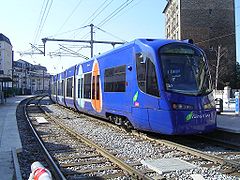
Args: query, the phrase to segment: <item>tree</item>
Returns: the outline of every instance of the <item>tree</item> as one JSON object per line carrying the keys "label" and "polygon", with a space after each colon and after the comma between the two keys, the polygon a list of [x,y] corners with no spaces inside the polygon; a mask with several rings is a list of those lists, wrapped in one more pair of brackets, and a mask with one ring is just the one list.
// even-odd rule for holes
{"label": "tree", "polygon": [[236,78],[235,79],[236,89],[240,89],[240,63],[238,62],[236,62]]}

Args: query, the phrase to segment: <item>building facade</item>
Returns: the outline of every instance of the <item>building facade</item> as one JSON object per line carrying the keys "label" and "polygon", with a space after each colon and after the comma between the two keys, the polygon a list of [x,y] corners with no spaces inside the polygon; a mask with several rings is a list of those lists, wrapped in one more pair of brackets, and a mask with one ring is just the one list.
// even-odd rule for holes
{"label": "building facade", "polygon": [[39,65],[34,65],[25,61],[21,59],[17,60],[19,61],[14,61],[13,64],[13,70],[14,68],[13,75],[13,87],[15,90],[17,95],[18,94],[35,94],[45,92],[47,92],[49,89],[50,75],[51,74],[47,73],[47,68],[43,66]]}
{"label": "building facade", "polygon": [[209,65],[211,72],[212,78],[215,85],[221,88],[225,85],[229,84],[234,87],[234,82],[236,71],[236,46],[235,23],[235,7],[234,0],[168,0],[165,8],[163,12],[166,18],[165,30],[166,34],[166,38],[173,39],[183,40],[184,39],[192,39],[196,45],[200,46],[205,52],[209,61]]}
{"label": "building facade", "polygon": [[0,91],[2,92],[5,87],[9,87],[12,86],[12,69],[13,55],[12,46],[10,41],[6,36],[1,33],[0,34]]}

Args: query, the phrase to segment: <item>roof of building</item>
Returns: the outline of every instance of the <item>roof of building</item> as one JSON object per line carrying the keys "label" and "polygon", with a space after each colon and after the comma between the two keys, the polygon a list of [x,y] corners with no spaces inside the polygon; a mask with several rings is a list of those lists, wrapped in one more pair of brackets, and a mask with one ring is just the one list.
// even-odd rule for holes
{"label": "roof of building", "polygon": [[172,0],[166,0],[168,1],[163,11],[163,13],[165,13]]}
{"label": "roof of building", "polygon": [[34,65],[24,60],[20,59],[16,61],[14,61],[14,66],[17,67],[23,68],[24,67],[31,68],[33,70],[42,70],[47,71],[47,68],[44,66],[39,65],[41,64],[37,65]]}
{"label": "roof of building", "polygon": [[42,70],[47,71],[47,68],[43,66],[39,65],[34,65],[31,67],[35,70]]}
{"label": "roof of building", "polygon": [[0,34],[0,41],[4,41],[11,45],[12,45],[9,39],[10,38],[8,38],[4,35],[1,33]]}

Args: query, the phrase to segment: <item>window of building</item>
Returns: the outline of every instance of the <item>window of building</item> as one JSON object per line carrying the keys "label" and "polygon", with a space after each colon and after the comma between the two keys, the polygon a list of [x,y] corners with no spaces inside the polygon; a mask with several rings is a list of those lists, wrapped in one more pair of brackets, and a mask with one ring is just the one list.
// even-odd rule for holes
{"label": "window of building", "polygon": [[72,91],[73,87],[72,82],[73,82],[73,78],[71,77],[72,78],[68,78],[67,81],[67,92],[66,96],[68,97],[72,97]]}
{"label": "window of building", "polygon": [[143,57],[145,56],[141,53],[137,53],[136,56],[137,75],[137,79],[139,88],[144,92],[151,95],[159,97],[159,91],[158,86],[156,73],[155,68],[155,66],[149,57]]}
{"label": "window of building", "polygon": [[91,79],[92,73],[87,73],[89,74],[85,74],[84,77],[84,98],[89,99],[91,99]]}
{"label": "window of building", "polygon": [[212,14],[212,9],[209,9],[209,14]]}
{"label": "window of building", "polygon": [[125,92],[126,90],[125,83],[126,85],[126,65],[122,65],[124,66],[120,66],[112,68],[106,69],[104,75],[104,92]]}

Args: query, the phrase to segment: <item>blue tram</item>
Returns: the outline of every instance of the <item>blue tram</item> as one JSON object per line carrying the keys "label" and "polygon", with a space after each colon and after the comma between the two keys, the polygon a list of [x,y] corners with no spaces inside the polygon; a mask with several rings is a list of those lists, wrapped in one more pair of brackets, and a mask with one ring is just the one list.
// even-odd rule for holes
{"label": "blue tram", "polygon": [[212,92],[211,80],[205,56],[202,50],[190,43],[181,41],[169,40],[143,39],[138,39],[98,56],[93,58],[86,62],[74,66],[61,73],[54,76],[51,81],[51,99],[57,103],[67,107],[74,108],[78,111],[108,119],[119,125],[137,129],[171,135],[190,134],[195,134],[213,131],[216,127],[216,114],[214,98]]}

